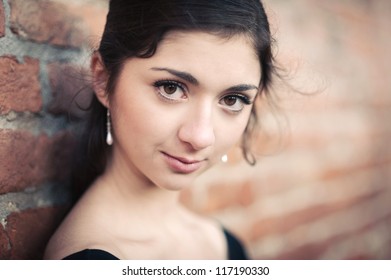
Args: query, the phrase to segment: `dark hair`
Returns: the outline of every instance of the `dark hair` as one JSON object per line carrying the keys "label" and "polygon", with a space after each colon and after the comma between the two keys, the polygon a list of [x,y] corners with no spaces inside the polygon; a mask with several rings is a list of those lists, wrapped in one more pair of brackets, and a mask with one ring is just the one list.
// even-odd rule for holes
{"label": "dark hair", "polygon": [[[98,50],[108,74],[108,79],[106,87],[106,91],[109,95],[113,92],[124,61],[131,57],[147,58],[153,56],[159,44],[167,33],[173,31],[201,31],[228,38],[238,34],[247,36],[253,44],[260,61],[261,73],[260,89],[263,94],[268,94],[271,82],[275,69],[272,51],[272,38],[266,13],[260,0],[131,0],[111,0],[109,6],[105,28]],[[106,109],[94,96],[91,105],[91,111],[87,129],[88,143],[88,154],[87,161],[91,164],[89,174],[91,178],[84,183],[89,183],[104,171],[110,148],[105,144],[106,124]],[[242,139],[243,156],[251,165],[255,165],[255,159],[248,150],[250,138],[257,121],[256,109],[254,106]]]}

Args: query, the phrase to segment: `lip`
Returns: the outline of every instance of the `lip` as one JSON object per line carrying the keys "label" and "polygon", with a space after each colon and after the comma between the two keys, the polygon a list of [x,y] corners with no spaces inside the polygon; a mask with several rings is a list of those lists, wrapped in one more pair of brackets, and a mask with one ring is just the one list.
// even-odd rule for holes
{"label": "lip", "polygon": [[163,156],[165,161],[171,170],[175,172],[175,173],[186,174],[192,173],[200,169],[203,164],[205,160],[198,160],[181,157],[177,157],[166,153],[165,152],[161,152]]}

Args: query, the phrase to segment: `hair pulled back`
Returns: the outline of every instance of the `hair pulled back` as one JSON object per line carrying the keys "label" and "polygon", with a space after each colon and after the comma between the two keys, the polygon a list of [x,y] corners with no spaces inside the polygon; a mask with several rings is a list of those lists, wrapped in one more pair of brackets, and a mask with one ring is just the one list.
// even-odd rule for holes
{"label": "hair pulled back", "polygon": [[[245,35],[250,39],[258,56],[261,69],[260,91],[267,95],[275,69],[272,51],[272,39],[266,13],[260,0],[124,0],[110,0],[106,23],[98,50],[108,75],[106,90],[108,96],[114,92],[116,82],[125,61],[132,57],[147,58],[153,56],[157,49],[159,44],[167,33],[173,31],[198,31],[207,32],[228,39],[236,35]],[[92,164],[84,177],[88,184],[104,171],[107,159],[110,153],[110,148],[105,144],[106,122],[106,109],[94,96],[91,105],[91,110],[87,128],[88,150],[87,163]],[[257,119],[255,106],[242,138],[243,157],[251,164],[255,164],[255,159],[248,151],[249,140]]]}

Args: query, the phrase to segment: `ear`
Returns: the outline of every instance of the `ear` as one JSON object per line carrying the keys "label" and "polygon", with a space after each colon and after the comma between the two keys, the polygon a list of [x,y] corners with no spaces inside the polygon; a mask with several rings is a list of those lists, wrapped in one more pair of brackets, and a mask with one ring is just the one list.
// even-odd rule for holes
{"label": "ear", "polygon": [[109,100],[108,95],[106,91],[106,87],[108,79],[108,74],[102,60],[101,56],[98,51],[95,51],[92,56],[91,59],[91,66],[90,64],[93,81],[93,84],[92,84],[95,94],[100,102],[101,102],[101,104],[107,108],[109,108]]}

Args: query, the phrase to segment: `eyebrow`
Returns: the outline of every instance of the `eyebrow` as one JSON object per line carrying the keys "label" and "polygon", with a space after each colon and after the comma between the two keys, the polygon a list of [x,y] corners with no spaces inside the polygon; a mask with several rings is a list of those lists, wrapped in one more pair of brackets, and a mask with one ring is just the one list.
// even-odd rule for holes
{"label": "eyebrow", "polygon": [[257,86],[248,84],[239,84],[241,85],[237,85],[229,88],[225,91],[241,92],[245,91],[254,90],[254,89],[258,91],[260,89]]}
{"label": "eyebrow", "polygon": [[[192,75],[189,73],[172,69],[168,68],[153,67],[151,70],[158,71],[165,71],[186,81],[194,85],[199,85],[199,81]],[[258,91],[259,89],[257,86],[248,84],[240,84],[231,87],[226,90],[228,93],[229,91],[236,92],[241,92],[245,91],[254,90],[254,89]]]}
{"label": "eyebrow", "polygon": [[163,68],[153,67],[152,70],[159,71],[165,71],[186,81],[194,85],[199,85],[199,81],[192,75],[190,73],[179,71],[173,69],[167,68]]}

